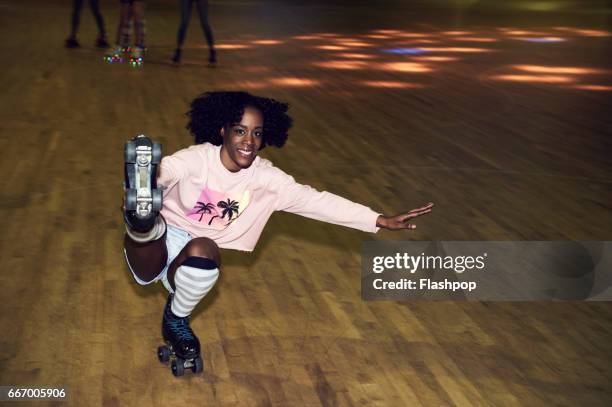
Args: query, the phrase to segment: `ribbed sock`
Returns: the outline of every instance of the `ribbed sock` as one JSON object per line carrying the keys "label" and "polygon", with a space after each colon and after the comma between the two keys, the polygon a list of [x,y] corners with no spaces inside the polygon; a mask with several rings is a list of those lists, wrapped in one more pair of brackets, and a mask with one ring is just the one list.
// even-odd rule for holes
{"label": "ribbed sock", "polygon": [[172,313],[179,317],[185,317],[191,314],[195,307],[214,285],[218,279],[219,273],[218,265],[213,261],[209,259],[200,257],[190,257],[178,267],[174,277],[175,291],[171,306]]}
{"label": "ribbed sock", "polygon": [[142,233],[136,231],[132,229],[126,224],[126,232],[129,237],[133,240],[139,243],[144,243],[156,240],[162,237],[166,231],[166,225],[165,221],[162,216],[158,215],[152,228],[147,232]]}

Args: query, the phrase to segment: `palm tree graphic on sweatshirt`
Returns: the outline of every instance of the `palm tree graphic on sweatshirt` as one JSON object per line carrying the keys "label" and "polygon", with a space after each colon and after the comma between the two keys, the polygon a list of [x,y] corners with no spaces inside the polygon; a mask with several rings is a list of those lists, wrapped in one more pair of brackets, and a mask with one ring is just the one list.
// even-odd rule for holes
{"label": "palm tree graphic on sweatshirt", "polygon": [[[226,214],[228,215],[228,220],[231,221],[233,216],[236,211],[237,214],[239,207],[239,203],[228,198],[227,201],[219,201],[216,206],[223,209],[221,219],[224,219]],[[208,225],[210,225],[214,219],[218,217],[218,215],[215,215],[209,220]]]}
{"label": "palm tree graphic on sweatshirt", "polygon": [[199,221],[201,222],[204,215],[205,214],[210,214],[215,206],[211,203],[206,203],[198,201],[194,209],[196,209],[196,213],[199,213],[200,215]]}
{"label": "palm tree graphic on sweatshirt", "polygon": [[186,213],[186,216],[198,222],[217,228],[222,228],[226,227],[242,213],[249,203],[250,199],[250,194],[248,190],[244,191],[240,194],[240,199],[235,199],[227,194],[212,190],[206,186],[201,193],[192,209]]}

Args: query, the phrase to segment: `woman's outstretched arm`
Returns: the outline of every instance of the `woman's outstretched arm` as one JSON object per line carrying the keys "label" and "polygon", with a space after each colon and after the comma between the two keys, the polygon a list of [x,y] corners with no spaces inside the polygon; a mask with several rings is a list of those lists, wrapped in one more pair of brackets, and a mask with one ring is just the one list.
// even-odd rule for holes
{"label": "woman's outstretched arm", "polygon": [[426,214],[432,211],[434,204],[429,202],[428,204],[420,208],[415,209],[393,216],[388,216],[380,215],[377,220],[376,225],[377,227],[384,228],[390,230],[415,229],[416,225],[409,223],[410,220],[422,215]]}

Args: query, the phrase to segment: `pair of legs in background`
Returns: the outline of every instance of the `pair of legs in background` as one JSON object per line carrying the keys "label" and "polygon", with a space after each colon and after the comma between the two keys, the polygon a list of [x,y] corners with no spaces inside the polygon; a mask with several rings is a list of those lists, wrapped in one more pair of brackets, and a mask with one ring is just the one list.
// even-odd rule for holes
{"label": "pair of legs in background", "polygon": [[181,14],[181,20],[178,31],[177,40],[177,46],[172,61],[176,63],[180,63],[182,56],[182,47],[183,47],[191,16],[192,7],[194,2],[198,12],[201,26],[209,49],[209,65],[213,67],[216,62],[216,52],[214,46],[213,32],[208,20],[208,11],[209,9],[208,0],[180,0]]}
{"label": "pair of legs in background", "polygon": [[[75,48],[80,47],[77,37],[78,28],[80,23],[80,16],[84,0],[73,0],[73,7],[71,17],[71,32],[69,36],[65,41],[65,46],[68,48]],[[99,6],[99,0],[89,0],[90,7],[94,16],[98,29],[98,36],[96,40],[95,45],[100,48],[107,48],[109,45],[106,39],[106,36],[104,20],[101,14]]]}
{"label": "pair of legs in background", "polygon": [[[122,60],[121,56],[126,50],[130,49],[130,58],[133,63],[141,64],[145,46],[145,0],[120,0],[120,7],[119,20],[117,29],[115,46],[106,56],[107,62],[112,62]],[[132,25],[133,27],[134,40],[132,45],[131,38]]]}

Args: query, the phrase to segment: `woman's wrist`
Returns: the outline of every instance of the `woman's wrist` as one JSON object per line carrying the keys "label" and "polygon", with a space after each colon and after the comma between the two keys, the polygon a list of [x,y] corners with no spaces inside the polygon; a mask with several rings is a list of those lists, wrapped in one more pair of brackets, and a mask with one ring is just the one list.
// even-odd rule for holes
{"label": "woman's wrist", "polygon": [[387,226],[387,220],[385,216],[381,215],[379,215],[376,222],[376,226],[380,228],[386,228]]}

